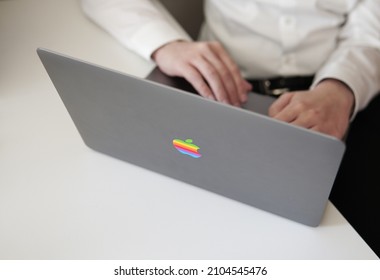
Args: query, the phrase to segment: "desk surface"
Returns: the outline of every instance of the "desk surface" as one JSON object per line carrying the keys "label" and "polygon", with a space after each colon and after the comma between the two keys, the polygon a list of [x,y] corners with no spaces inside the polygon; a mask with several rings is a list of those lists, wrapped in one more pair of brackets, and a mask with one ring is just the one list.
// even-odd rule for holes
{"label": "desk surface", "polygon": [[44,47],[137,76],[145,76],[154,66],[127,50],[82,15],[78,0],[38,0],[9,0],[0,2],[0,225],[0,259],[376,259],[377,257],[330,202],[322,223],[317,229],[305,226],[145,170],[92,151],[84,145],[68,114],[34,51],[39,47]]}

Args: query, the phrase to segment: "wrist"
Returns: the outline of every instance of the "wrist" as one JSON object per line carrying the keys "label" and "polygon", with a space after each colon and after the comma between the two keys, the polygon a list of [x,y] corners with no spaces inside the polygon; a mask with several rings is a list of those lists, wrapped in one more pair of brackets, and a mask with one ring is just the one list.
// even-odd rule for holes
{"label": "wrist", "polygon": [[328,78],[323,80],[317,85],[315,89],[325,91],[339,99],[347,110],[350,116],[352,115],[354,110],[355,104],[355,99],[353,90],[345,83],[339,80],[331,78]]}
{"label": "wrist", "polygon": [[187,41],[180,39],[182,40],[178,40],[170,41],[160,46],[155,50],[153,52],[151,56],[151,59],[155,62],[157,62],[157,56],[168,47],[174,44],[179,43],[185,42]]}

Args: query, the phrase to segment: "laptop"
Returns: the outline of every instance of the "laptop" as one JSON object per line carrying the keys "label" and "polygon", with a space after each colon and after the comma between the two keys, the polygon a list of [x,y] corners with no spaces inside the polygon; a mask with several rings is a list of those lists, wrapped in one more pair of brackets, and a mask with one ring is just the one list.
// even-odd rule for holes
{"label": "laptop", "polygon": [[[156,82],[127,75],[44,49],[37,49],[38,54],[54,85],[86,145],[94,150],[172,178],[306,225],[317,227],[323,216],[331,189],[345,149],[344,143],[334,138],[315,132],[272,119],[264,114],[206,99],[192,93]],[[251,94],[249,104],[254,103],[258,94]],[[264,105],[270,104],[271,100],[265,98]]]}

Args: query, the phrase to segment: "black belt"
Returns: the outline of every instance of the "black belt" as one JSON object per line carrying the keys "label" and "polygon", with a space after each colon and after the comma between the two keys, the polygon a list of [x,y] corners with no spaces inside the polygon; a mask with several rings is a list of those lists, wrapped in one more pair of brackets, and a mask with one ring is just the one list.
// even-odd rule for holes
{"label": "black belt", "polygon": [[253,88],[253,92],[254,92],[266,95],[273,96],[277,97],[286,92],[293,91],[308,90],[312,83],[314,76],[298,76],[294,77],[284,77],[268,79],[259,80],[253,79],[247,79],[252,84]]}

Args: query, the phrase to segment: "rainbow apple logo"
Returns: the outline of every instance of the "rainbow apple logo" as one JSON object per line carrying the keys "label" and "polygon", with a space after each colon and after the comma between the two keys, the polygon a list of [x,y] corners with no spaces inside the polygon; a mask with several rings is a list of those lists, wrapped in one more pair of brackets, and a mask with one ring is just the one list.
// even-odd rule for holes
{"label": "rainbow apple logo", "polygon": [[174,139],[173,142],[173,146],[181,153],[189,156],[195,158],[200,158],[201,156],[201,155],[198,151],[199,147],[197,145],[193,144],[193,140],[191,139],[187,139],[184,141],[180,139]]}

